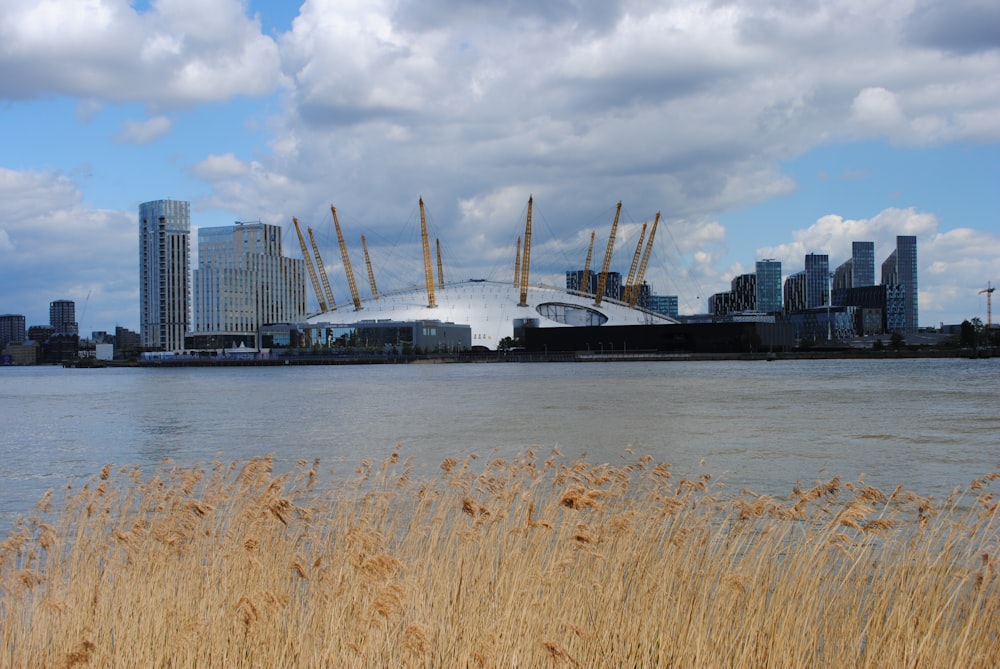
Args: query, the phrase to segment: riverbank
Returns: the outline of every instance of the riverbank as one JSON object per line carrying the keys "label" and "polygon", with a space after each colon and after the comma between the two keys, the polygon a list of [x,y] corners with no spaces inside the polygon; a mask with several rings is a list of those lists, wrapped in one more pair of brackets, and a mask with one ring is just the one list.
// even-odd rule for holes
{"label": "riverbank", "polygon": [[0,543],[0,652],[11,666],[554,666],[990,666],[1000,653],[1000,576],[996,570],[998,505],[992,501],[998,475],[985,476],[946,500],[832,478],[776,498],[744,490],[724,498],[709,474],[675,480],[670,465],[634,454],[620,466],[563,460],[557,450],[510,459],[444,458],[435,474],[422,474],[396,450],[380,462],[362,461],[353,476],[326,479],[318,461],[302,461],[291,473],[275,473],[271,457],[190,467],[164,465],[153,472],[108,466],[88,484],[67,491],[64,501],[50,495]]}

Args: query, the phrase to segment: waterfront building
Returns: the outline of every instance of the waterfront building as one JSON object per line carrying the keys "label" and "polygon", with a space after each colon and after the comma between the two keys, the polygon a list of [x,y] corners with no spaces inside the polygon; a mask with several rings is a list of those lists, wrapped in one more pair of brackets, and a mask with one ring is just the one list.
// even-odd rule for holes
{"label": "waterfront building", "polygon": [[904,332],[916,332],[918,327],[918,287],[917,244],[915,236],[896,236],[896,248],[882,264],[882,285],[899,285],[902,291],[903,308],[902,325],[897,331]]}
{"label": "waterfront building", "polygon": [[198,269],[194,270],[193,317],[192,342],[194,348],[233,348],[239,346],[259,348],[258,332],[263,325],[277,323],[294,323],[306,319],[305,261],[284,256],[282,250],[281,227],[259,222],[247,222],[228,226],[201,228],[198,232]]}
{"label": "waterfront building", "polygon": [[470,325],[434,320],[395,321],[381,320],[372,320],[350,323],[332,323],[326,322],[268,325],[261,328],[261,342],[263,348],[294,355],[321,354],[357,354],[368,353],[391,354],[409,354],[417,351],[426,352],[456,352],[472,348],[472,329]]}
{"label": "waterfront building", "polygon": [[734,312],[757,311],[756,300],[756,275],[751,273],[736,276],[731,281],[731,290],[710,296],[708,302],[709,313],[716,317],[722,317]]}
{"label": "waterfront building", "polygon": [[650,295],[646,298],[645,307],[650,311],[677,319],[679,308],[677,295]]}
{"label": "waterfront building", "polygon": [[25,342],[26,338],[26,322],[25,315],[15,314],[0,315],[0,352],[9,344],[21,344]]}
{"label": "waterfront building", "polygon": [[139,204],[140,302],[140,329],[141,345],[146,348],[166,351],[183,349],[184,337],[189,328],[190,205],[187,201],[157,200]]}
{"label": "waterfront building", "polygon": [[783,287],[784,310],[786,314],[793,313],[806,309],[806,276],[804,271],[799,271],[787,277],[784,282]]}
{"label": "waterfront building", "polygon": [[874,262],[874,242],[870,241],[854,241],[852,244],[852,281],[849,287],[856,288],[871,286],[875,285]]}
{"label": "waterfront building", "polygon": [[862,242],[854,241],[852,245],[852,257],[840,265],[834,270],[831,298],[832,305],[841,306],[846,304],[845,300],[847,291],[853,288],[860,288],[874,285],[874,242]]}
{"label": "waterfront building", "polygon": [[810,309],[829,305],[829,288],[830,284],[829,267],[829,255],[809,253],[805,257],[806,304],[806,308]]}
{"label": "waterfront building", "polygon": [[53,330],[57,334],[62,334],[79,335],[79,326],[75,319],[75,302],[68,300],[57,300],[50,303],[49,308],[50,319],[49,323]]}
{"label": "waterfront building", "polygon": [[756,262],[756,310],[763,313],[780,313],[782,309],[782,299],[781,262],[773,259],[764,259]]}
{"label": "waterfront building", "polygon": [[855,322],[855,330],[862,335],[881,335],[902,330],[904,322],[904,312],[903,289],[899,284],[881,284],[870,286],[865,286],[846,289],[843,306],[857,308],[857,318]]}

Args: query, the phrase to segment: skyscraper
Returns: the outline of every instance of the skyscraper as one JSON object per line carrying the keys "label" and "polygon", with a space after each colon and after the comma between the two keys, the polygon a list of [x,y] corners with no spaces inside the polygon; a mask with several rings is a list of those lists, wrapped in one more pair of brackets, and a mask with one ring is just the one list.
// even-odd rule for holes
{"label": "skyscraper", "polygon": [[904,323],[902,330],[906,332],[916,332],[919,323],[918,318],[918,287],[917,244],[915,236],[896,236],[896,248],[882,264],[882,283],[886,285],[898,285],[902,290],[903,310],[902,319]]}
{"label": "skyscraper", "polygon": [[262,325],[280,323],[296,323],[306,318],[305,261],[282,256],[281,227],[258,222],[219,227],[201,228],[198,232],[198,269],[194,271],[193,332],[198,343],[210,340],[215,343],[198,347],[213,348],[228,348],[240,345],[259,347],[258,333]]}
{"label": "skyscraper", "polygon": [[23,343],[26,339],[25,315],[17,314],[0,315],[0,352],[8,344],[12,343],[17,344]]}
{"label": "skyscraper", "polygon": [[772,259],[756,261],[756,310],[763,313],[779,313],[782,309],[781,261]]}
{"label": "skyscraper", "polygon": [[60,334],[79,335],[79,328],[78,324],[75,320],[75,302],[68,300],[57,300],[50,303],[50,325],[56,334]]}
{"label": "skyscraper", "polygon": [[157,200],[143,203],[139,206],[140,300],[140,334],[142,347],[160,350],[178,350],[184,347],[184,335],[189,326],[189,293],[190,205],[187,201]]}
{"label": "skyscraper", "polygon": [[875,285],[874,264],[874,242],[868,241],[854,241],[852,244],[852,284],[846,287],[853,288],[857,288]]}
{"label": "skyscraper", "polygon": [[806,308],[810,309],[829,305],[829,257],[825,254],[816,254],[810,253],[805,256],[806,294]]}

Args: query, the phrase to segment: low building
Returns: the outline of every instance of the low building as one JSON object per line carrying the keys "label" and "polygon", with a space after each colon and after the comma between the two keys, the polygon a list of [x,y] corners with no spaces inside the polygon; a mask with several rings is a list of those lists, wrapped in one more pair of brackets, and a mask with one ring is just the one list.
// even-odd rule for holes
{"label": "low building", "polygon": [[313,353],[318,354],[356,353],[399,354],[415,352],[456,352],[470,349],[472,345],[471,325],[433,320],[403,321],[373,320],[345,324],[329,323],[305,323],[268,325],[261,328],[260,336],[263,348],[278,354],[282,352],[301,354]]}

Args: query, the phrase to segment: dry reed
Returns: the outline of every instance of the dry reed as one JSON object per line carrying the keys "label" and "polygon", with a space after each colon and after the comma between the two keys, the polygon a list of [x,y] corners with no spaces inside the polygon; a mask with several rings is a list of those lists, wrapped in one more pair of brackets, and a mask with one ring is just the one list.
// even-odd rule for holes
{"label": "dry reed", "polygon": [[318,462],[303,462],[292,472],[276,475],[271,458],[184,468],[165,465],[149,476],[132,467],[103,473],[56,504],[50,494],[0,542],[0,665],[14,667],[292,667],[446,666],[783,667],[828,666],[874,667],[995,666],[1000,654],[1000,584],[994,473],[940,502],[898,489],[891,493],[834,479],[779,499],[745,491],[723,498],[708,476],[674,481],[669,466],[645,456],[620,467],[525,454],[512,460],[446,459],[437,475],[418,477],[397,450],[381,463],[363,462],[354,476],[322,482]]}

